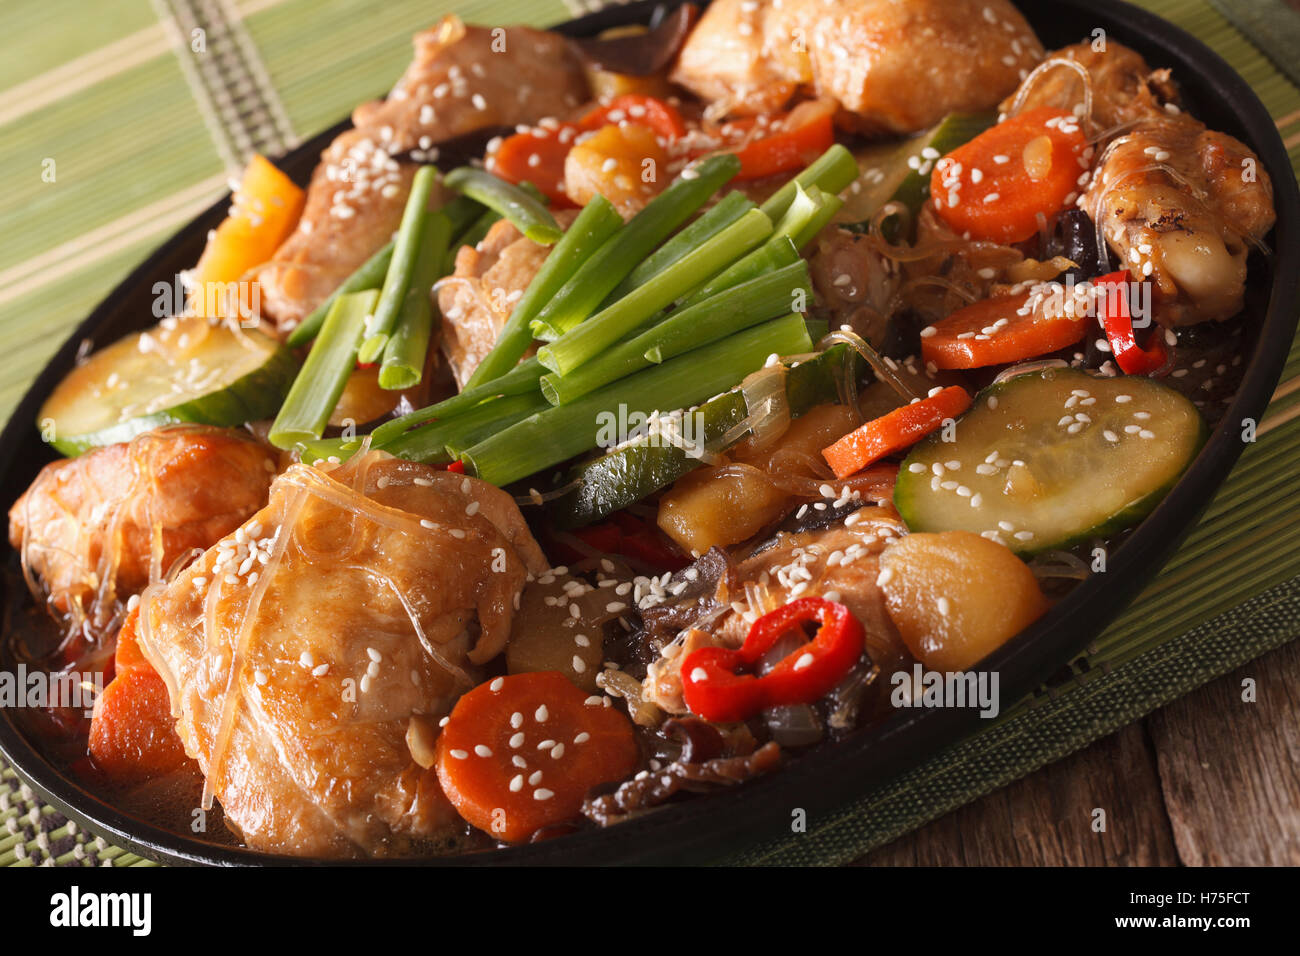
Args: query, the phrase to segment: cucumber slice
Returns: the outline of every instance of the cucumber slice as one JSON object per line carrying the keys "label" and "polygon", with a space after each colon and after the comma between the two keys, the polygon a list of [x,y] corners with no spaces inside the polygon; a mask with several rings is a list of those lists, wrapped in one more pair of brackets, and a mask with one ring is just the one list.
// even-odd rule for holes
{"label": "cucumber slice", "polygon": [[[673,444],[653,442],[643,438],[571,469],[566,483],[573,486],[548,504],[548,512],[557,529],[565,530],[593,523],[656,492],[703,463]],[[791,368],[785,385],[792,416],[797,417],[817,405],[838,400],[838,378],[859,373],[857,354],[841,343]],[[708,401],[697,409],[699,431],[706,445],[714,443],[746,418],[745,396],[738,390],[731,390]]]}
{"label": "cucumber slice", "polygon": [[141,333],[128,335],[91,356],[62,380],[39,411],[38,426],[58,451],[72,457],[92,448],[127,441],[141,432],[172,423],[189,422],[231,427],[274,416],[296,374],[297,364],[290,351],[257,330],[239,330],[199,317],[172,318]]}
{"label": "cucumber slice", "polygon": [[1077,370],[1054,368],[1016,376],[982,391],[969,412],[957,421],[951,442],[938,431],[914,447],[902,465],[894,494],[895,505],[912,531],[964,530],[984,535],[1026,555],[1112,534],[1133,524],[1150,512],[1186,469],[1206,439],[1207,427],[1192,403],[1176,391],[1145,377],[1098,378]]}
{"label": "cucumber slice", "polygon": [[[863,171],[858,181],[862,185],[857,191],[847,190],[845,204],[836,218],[850,227],[864,230],[878,210],[889,201],[900,201],[909,208],[913,225],[924,202],[929,198],[931,174],[936,160],[979,134],[995,123],[996,114],[990,112],[950,114],[934,127],[902,141],[875,145],[858,152],[855,157]],[[912,237],[888,235],[891,241]]]}

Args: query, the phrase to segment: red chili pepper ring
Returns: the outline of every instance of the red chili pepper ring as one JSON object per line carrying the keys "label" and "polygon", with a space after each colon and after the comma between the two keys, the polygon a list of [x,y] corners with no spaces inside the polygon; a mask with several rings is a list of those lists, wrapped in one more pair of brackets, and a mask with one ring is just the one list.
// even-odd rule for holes
{"label": "red chili pepper ring", "polygon": [[1169,358],[1161,329],[1156,329],[1146,348],[1139,346],[1136,339],[1127,295],[1131,284],[1129,273],[1126,269],[1092,280],[1096,287],[1108,287],[1100,320],[1116,363],[1126,375],[1149,375],[1163,369]]}
{"label": "red chili pepper ring", "polygon": [[[764,709],[776,706],[810,703],[830,692],[858,660],[865,646],[863,627],[844,605],[817,597],[805,597],[791,602],[755,620],[740,650],[712,647],[697,649],[684,660],[681,667],[684,700],[691,711],[707,720],[722,722],[745,720]],[[821,624],[813,639],[790,653],[763,676],[737,672],[742,668],[752,671],[761,659],[782,637],[809,621]]]}

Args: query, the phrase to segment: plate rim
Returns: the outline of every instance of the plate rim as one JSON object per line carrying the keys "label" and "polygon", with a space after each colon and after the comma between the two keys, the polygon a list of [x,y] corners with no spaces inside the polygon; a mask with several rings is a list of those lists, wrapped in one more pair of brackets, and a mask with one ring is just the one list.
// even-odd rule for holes
{"label": "plate rim", "polygon": [[[803,806],[809,814],[828,813],[869,795],[903,772],[973,734],[980,722],[974,711],[940,710],[905,711],[839,742],[823,745],[774,773],[729,791],[695,797],[691,801],[604,829],[583,832],[545,843],[442,857],[385,858],[355,861],[286,856],[194,840],[117,810],[55,767],[28,741],[7,711],[0,713],[0,752],[25,782],[62,813],[90,831],[147,859],[183,865],[250,866],[403,866],[706,862],[742,840],[751,845],[776,834],[789,821],[786,812],[774,815],[755,805]],[[1076,587],[1045,616],[982,662],[981,670],[999,670],[1004,699],[1015,703],[1080,653],[1156,574],[1217,492],[1246,446],[1225,423],[1250,418],[1260,421],[1286,361],[1297,323],[1297,286],[1284,278],[1300,271],[1300,191],[1274,120],[1246,81],[1203,42],[1163,18],[1119,0],[1013,0],[1022,13],[1049,7],[1110,25],[1122,20],[1121,36],[1137,35],[1146,51],[1157,47],[1166,59],[1189,62],[1200,81],[1238,109],[1238,121],[1273,180],[1277,220],[1269,293],[1255,348],[1233,400],[1192,465],[1152,513],[1108,557],[1107,577],[1093,576]],[[0,436],[0,472],[12,472],[16,450],[29,439],[38,406],[70,366],[83,339],[92,338],[111,317],[120,294],[150,279],[173,247],[190,232],[223,215],[230,201],[227,193],[167,239],[106,296],[77,327],[29,387]],[[604,9],[548,28],[567,35],[589,35],[613,25],[642,21],[657,6],[677,7],[681,0],[640,0]],[[287,156],[318,152],[351,121],[346,120],[296,146]],[[829,774],[838,786],[818,785]]]}

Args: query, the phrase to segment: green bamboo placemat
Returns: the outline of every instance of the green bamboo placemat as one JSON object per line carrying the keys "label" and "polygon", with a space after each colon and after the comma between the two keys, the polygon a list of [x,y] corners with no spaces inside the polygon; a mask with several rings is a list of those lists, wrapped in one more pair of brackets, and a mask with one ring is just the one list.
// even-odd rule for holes
{"label": "green bamboo placemat", "polygon": [[[361,99],[381,93],[409,62],[409,36],[452,8],[469,21],[553,23],[601,5],[598,0],[241,0],[97,0],[5,0],[6,39],[0,42],[0,178],[9,186],[0,199],[0,355],[0,416],[6,417],[56,347],[97,301],[155,246],[222,193],[251,150],[279,153],[340,119]],[[978,734],[828,819],[809,821],[808,833],[744,849],[725,863],[835,863],[847,860],[1088,744],[1300,633],[1300,497],[1294,464],[1300,451],[1300,348],[1292,348],[1281,385],[1259,432],[1192,535],[1137,602],[1072,666],[1073,680],[1021,702]],[[1294,162],[1300,161],[1300,93],[1292,38],[1300,34],[1300,22],[1276,0],[1138,0],[1208,43],[1244,76],[1275,117]],[[36,798],[10,767],[0,764],[0,865],[152,865],[81,830]]]}

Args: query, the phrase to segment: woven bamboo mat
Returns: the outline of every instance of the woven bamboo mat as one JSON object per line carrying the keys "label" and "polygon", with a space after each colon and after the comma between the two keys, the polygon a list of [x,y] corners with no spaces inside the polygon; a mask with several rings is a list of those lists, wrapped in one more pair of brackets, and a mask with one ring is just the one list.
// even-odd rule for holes
{"label": "woven bamboo mat", "polygon": [[[601,5],[599,0],[120,0],[4,0],[5,37],[0,42],[0,182],[0,306],[0,415],[6,416],[58,345],[99,299],[154,247],[220,195],[251,152],[280,153],[347,114],[359,100],[382,93],[409,61],[409,36],[449,9],[472,21],[550,24]],[[980,733],[795,838],[747,848],[725,863],[832,863],[845,861],[1094,741],[1300,633],[1300,490],[1294,463],[1300,450],[1300,348],[1292,348],[1280,386],[1258,433],[1192,535],[1138,600],[1073,666],[1074,679],[1019,703]],[[1300,169],[1300,97],[1294,38],[1300,37],[1300,21],[1276,0],[1137,0],[1205,41],[1245,77],[1277,121],[1293,161]],[[151,865],[79,829],[41,801],[0,760],[0,865]],[[201,42],[207,55],[189,55]]]}

